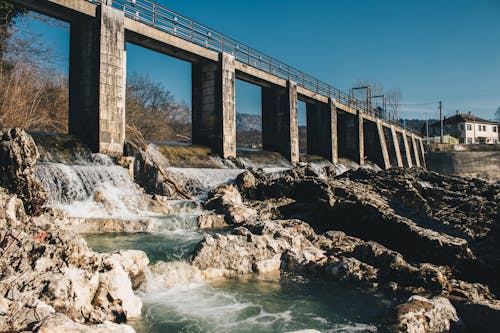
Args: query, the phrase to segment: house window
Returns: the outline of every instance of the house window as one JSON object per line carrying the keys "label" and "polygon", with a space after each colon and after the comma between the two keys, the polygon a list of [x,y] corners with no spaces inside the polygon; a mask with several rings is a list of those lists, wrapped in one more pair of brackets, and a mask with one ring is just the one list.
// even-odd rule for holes
{"label": "house window", "polygon": [[468,131],[472,130],[472,124],[467,124],[467,130],[470,130]]}
{"label": "house window", "polygon": [[467,138],[467,142],[468,144],[472,144],[472,138]]}
{"label": "house window", "polygon": [[481,131],[482,127],[481,125],[476,126],[478,127],[478,131]]}
{"label": "house window", "polygon": [[498,142],[498,140],[497,139],[493,139],[493,144],[497,144]]}
{"label": "house window", "polygon": [[493,132],[497,132],[497,127],[496,126],[492,126]]}
{"label": "house window", "polygon": [[486,125],[483,125],[483,131],[486,131]]}

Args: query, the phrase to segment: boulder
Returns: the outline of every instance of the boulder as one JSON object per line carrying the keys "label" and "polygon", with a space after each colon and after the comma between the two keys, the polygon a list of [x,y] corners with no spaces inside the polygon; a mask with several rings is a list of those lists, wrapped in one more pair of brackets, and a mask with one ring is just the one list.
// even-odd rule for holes
{"label": "boulder", "polygon": [[223,215],[213,213],[209,213],[207,214],[203,214],[199,216],[198,216],[197,220],[198,228],[201,229],[224,229],[228,227],[230,227],[229,226],[225,220],[225,216]]}
{"label": "boulder", "polygon": [[396,332],[419,333],[435,333],[448,332],[452,326],[459,321],[456,311],[448,299],[440,297],[429,299],[416,295],[409,298],[408,302],[402,304],[397,307],[396,321],[397,321],[395,328]]}
{"label": "boulder", "polygon": [[27,213],[36,215],[42,212],[42,208],[47,199],[48,195],[35,175],[34,167],[39,155],[37,147],[31,136],[23,130],[17,128],[0,130],[0,186],[17,195],[23,202]]}

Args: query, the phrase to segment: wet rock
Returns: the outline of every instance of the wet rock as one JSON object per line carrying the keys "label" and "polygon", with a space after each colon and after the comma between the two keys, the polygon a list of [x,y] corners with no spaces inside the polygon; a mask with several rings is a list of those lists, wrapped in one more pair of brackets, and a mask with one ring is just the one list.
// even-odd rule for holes
{"label": "wet rock", "polygon": [[26,211],[30,214],[40,214],[43,206],[47,199],[47,195],[40,182],[35,176],[34,166],[39,156],[38,150],[31,136],[23,130],[17,128],[0,130],[0,186],[6,188],[9,192],[14,193],[23,201]]}
{"label": "wet rock", "polygon": [[117,324],[107,321],[101,324],[88,326],[73,322],[72,320],[62,314],[56,314],[44,320],[38,329],[37,333],[135,333],[135,330],[130,326],[122,324]]}
{"label": "wet rock", "polygon": [[139,288],[141,284],[145,281],[145,277],[148,266],[150,262],[149,259],[144,251],[136,250],[123,250],[104,258],[104,263],[107,264],[108,260],[114,261],[116,260],[128,275],[132,283],[132,287],[134,290]]}
{"label": "wet rock", "polygon": [[397,323],[395,329],[397,332],[420,333],[418,332],[426,333],[430,332],[434,333],[444,332],[448,332],[454,323],[459,321],[455,308],[452,305],[446,298],[440,297],[429,299],[419,296],[412,296],[407,302],[397,307]]}

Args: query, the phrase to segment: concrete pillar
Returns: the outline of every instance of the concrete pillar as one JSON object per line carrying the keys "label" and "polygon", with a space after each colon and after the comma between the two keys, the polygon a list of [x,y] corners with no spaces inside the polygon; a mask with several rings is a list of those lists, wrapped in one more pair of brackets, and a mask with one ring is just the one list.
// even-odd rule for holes
{"label": "concrete pillar", "polygon": [[71,23],[70,40],[70,49],[69,98],[70,102],[69,113],[69,132],[79,138],[95,152],[101,152],[122,155],[125,136],[125,107],[126,69],[124,27],[124,16],[123,12],[104,4],[97,8],[97,16],[93,18],[85,18]]}
{"label": "concrete pillar", "polygon": [[218,62],[206,61],[193,64],[192,75],[192,143],[211,147],[218,154],[224,158],[229,158],[236,157],[236,122],[235,99],[235,57],[226,53],[220,53]]}
{"label": "concrete pillar", "polygon": [[383,161],[383,165],[385,169],[389,169],[391,166],[388,149],[387,144],[385,137],[383,125],[380,119],[377,119],[376,124],[377,125],[378,137],[379,142]]}
{"label": "concrete pillar", "polygon": [[410,146],[408,142],[408,137],[405,130],[404,129],[402,133],[403,136],[403,140],[406,158],[407,158],[407,163],[410,168],[413,166],[412,156]]}
{"label": "concrete pillar", "polygon": [[279,152],[294,164],[299,162],[298,120],[297,117],[297,83],[288,80],[286,88],[275,86],[262,88],[262,138],[264,150]]}
{"label": "concrete pillar", "polygon": [[338,156],[351,159],[359,164],[363,164],[364,160],[364,153],[363,124],[362,115],[358,114],[353,114],[338,110],[337,111],[337,138]]}
{"label": "concrete pillar", "polygon": [[394,125],[390,125],[390,127],[393,143],[396,155],[397,163],[397,164],[399,167],[403,167],[404,166],[400,149],[399,141],[397,135]]}
{"label": "concrete pillar", "polygon": [[316,155],[321,156],[333,163],[338,163],[337,140],[337,110],[335,105],[330,98],[328,104],[320,103],[306,103],[307,121],[307,153],[311,155]]}
{"label": "concrete pillar", "polygon": [[414,158],[415,156],[415,162],[416,166],[420,167],[421,166],[420,161],[418,149],[415,137],[415,136],[412,132],[411,136],[411,140],[413,148]]}
{"label": "concrete pillar", "polygon": [[424,147],[422,138],[421,138],[419,139],[418,139],[420,147],[421,157],[421,166],[425,169],[427,169],[426,166],[425,150]]}

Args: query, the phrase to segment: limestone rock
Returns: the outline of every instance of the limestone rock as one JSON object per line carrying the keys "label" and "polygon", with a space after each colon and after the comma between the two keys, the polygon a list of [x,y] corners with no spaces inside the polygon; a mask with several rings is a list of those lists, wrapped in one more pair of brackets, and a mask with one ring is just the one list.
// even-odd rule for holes
{"label": "limestone rock", "polygon": [[42,207],[47,199],[47,195],[40,182],[35,176],[34,166],[39,156],[38,150],[31,136],[23,130],[17,128],[0,130],[0,186],[4,187],[12,193],[17,194],[19,198],[23,201],[26,211],[31,214],[38,214],[42,212]]}
{"label": "limestone rock", "polygon": [[397,321],[396,328],[397,332],[418,333],[433,333],[448,332],[453,324],[459,321],[455,308],[452,305],[446,298],[440,297],[429,299],[415,295],[410,298],[407,302],[397,307]]}
{"label": "limestone rock", "polygon": [[223,215],[213,213],[209,213],[207,214],[203,214],[199,216],[198,216],[197,220],[198,228],[201,229],[223,229],[229,227],[229,226],[225,220],[225,216]]}
{"label": "limestone rock", "polygon": [[62,314],[56,314],[46,319],[45,319],[38,329],[37,333],[135,333],[135,330],[130,326],[122,324],[117,324],[107,321],[101,324],[88,326],[73,322],[67,317]]}
{"label": "limestone rock", "polygon": [[132,290],[132,284],[128,276],[128,275],[117,260],[113,258],[108,258],[106,260],[110,270],[100,274],[99,277],[99,285],[92,303],[94,305],[104,309],[108,313],[113,313],[113,316],[109,315],[109,320],[116,320],[116,318],[129,319],[137,318],[141,316],[142,302],[139,297],[134,294]]}

